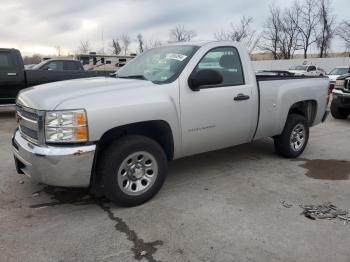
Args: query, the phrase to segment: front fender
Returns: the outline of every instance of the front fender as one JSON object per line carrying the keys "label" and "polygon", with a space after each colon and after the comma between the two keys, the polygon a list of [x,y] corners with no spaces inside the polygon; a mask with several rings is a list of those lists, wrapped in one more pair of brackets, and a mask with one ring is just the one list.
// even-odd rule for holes
{"label": "front fender", "polygon": [[103,92],[95,94],[92,96],[85,96],[64,102],[60,106],[60,108],[82,108],[86,109],[89,129],[89,141],[99,141],[103,135],[109,130],[117,127],[135,123],[156,120],[161,120],[168,123],[172,131],[174,142],[174,158],[180,154],[181,137],[179,111],[178,85],[176,81],[172,84],[148,86],[144,88],[130,89],[125,89],[114,92]]}

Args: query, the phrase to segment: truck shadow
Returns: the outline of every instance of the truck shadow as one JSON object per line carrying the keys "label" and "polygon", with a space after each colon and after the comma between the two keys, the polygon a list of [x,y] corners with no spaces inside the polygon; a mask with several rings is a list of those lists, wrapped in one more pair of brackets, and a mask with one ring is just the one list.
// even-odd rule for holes
{"label": "truck shadow", "polygon": [[[275,158],[272,140],[264,139],[252,143],[202,154],[193,156],[186,158],[177,160],[171,163],[169,167],[169,175],[172,180],[182,179],[181,177],[187,176],[190,173],[197,173],[206,172],[209,170],[213,170],[213,176],[216,172],[220,172],[234,168],[235,163],[242,161],[246,161],[246,162],[258,160],[265,158]],[[58,187],[46,186],[40,190],[33,193],[34,194],[40,194],[44,193],[50,197],[51,200],[43,203],[30,205],[30,208],[39,208],[56,206],[68,204],[78,206],[108,203],[107,199],[103,197],[96,197],[88,189],[74,188],[64,188]]]}
{"label": "truck shadow", "polygon": [[219,172],[223,172],[234,169],[236,164],[239,164],[243,162],[249,164],[250,161],[256,161],[264,159],[275,159],[279,157],[275,154],[273,140],[268,138],[259,140],[253,142],[215,151],[192,156],[176,160],[170,163],[169,168],[169,178],[175,180],[179,177],[186,176],[190,173],[208,173],[208,171],[212,171],[213,175]]}

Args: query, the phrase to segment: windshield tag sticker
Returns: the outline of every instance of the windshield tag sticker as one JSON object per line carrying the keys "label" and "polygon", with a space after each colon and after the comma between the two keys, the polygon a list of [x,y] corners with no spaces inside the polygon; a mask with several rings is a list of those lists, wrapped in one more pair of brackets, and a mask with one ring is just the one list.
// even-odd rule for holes
{"label": "windshield tag sticker", "polygon": [[173,53],[170,53],[166,55],[166,59],[171,59],[180,61],[184,61],[187,57],[186,55]]}

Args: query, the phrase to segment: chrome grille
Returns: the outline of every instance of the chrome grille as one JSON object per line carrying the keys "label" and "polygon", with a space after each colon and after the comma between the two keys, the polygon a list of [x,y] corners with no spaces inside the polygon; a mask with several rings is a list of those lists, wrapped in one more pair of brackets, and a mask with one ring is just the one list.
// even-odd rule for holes
{"label": "chrome grille", "polygon": [[41,122],[40,124],[41,119],[40,114],[37,110],[25,107],[18,105],[16,105],[17,119],[18,119],[19,127],[20,132],[23,137],[31,142],[36,143],[34,144],[39,144],[40,140],[40,134]]}

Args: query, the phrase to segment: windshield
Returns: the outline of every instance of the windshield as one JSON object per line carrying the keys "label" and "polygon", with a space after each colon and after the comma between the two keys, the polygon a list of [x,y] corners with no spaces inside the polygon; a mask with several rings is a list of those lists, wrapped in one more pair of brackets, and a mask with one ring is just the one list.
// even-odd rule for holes
{"label": "windshield", "polygon": [[348,68],[335,68],[328,74],[331,75],[342,75],[346,74],[350,72],[350,69]]}
{"label": "windshield", "polygon": [[35,65],[30,69],[36,70],[40,69],[46,62],[47,64],[47,60],[45,60],[40,63]]}
{"label": "windshield", "polygon": [[171,81],[179,75],[189,60],[198,48],[198,46],[193,46],[184,45],[180,46],[174,46],[160,47],[148,50],[143,53],[132,60],[116,72],[117,77],[122,78],[127,78],[142,79],[151,81],[157,83],[163,83]]}

